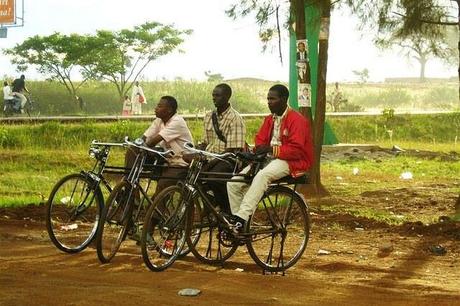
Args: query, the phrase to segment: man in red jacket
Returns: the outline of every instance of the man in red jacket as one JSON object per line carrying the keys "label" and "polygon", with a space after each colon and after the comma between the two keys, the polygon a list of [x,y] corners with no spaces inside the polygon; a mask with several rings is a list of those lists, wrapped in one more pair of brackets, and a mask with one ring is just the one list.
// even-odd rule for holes
{"label": "man in red jacket", "polygon": [[[313,148],[310,123],[306,118],[296,111],[288,107],[289,90],[283,85],[278,84],[271,87],[267,96],[268,106],[272,114],[266,117],[255,139],[255,153],[268,153],[267,163],[264,168],[257,173],[250,185],[240,182],[228,182],[227,187],[232,215],[227,220],[233,225],[236,232],[241,232],[246,222],[253,213],[269,184],[273,181],[288,175],[295,177],[303,175],[311,166],[313,162]],[[247,173],[250,169],[249,165],[240,173]],[[234,177],[239,180],[242,177]]]}

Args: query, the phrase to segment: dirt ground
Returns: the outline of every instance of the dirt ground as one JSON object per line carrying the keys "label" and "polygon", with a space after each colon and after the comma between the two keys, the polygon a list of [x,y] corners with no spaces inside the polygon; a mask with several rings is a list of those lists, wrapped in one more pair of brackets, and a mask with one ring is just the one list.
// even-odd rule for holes
{"label": "dirt ground", "polygon": [[[125,243],[110,264],[100,265],[93,245],[76,255],[63,254],[51,244],[45,227],[44,206],[30,206],[19,209],[0,209],[0,305],[263,305],[460,305],[460,223],[441,217],[454,211],[456,195],[437,183],[386,190],[378,190],[344,198],[331,196],[323,199],[326,204],[346,205],[358,202],[368,206],[390,210],[396,215],[433,215],[440,220],[427,226],[420,222],[409,222],[396,226],[350,215],[333,213],[313,206],[311,217],[312,225],[310,240],[306,251],[300,261],[284,275],[274,274],[263,275],[243,246],[222,268],[200,263],[190,254],[163,272],[151,272],[144,266],[139,249],[133,242]],[[195,288],[202,291],[195,297],[179,296],[178,291],[185,288]]]}

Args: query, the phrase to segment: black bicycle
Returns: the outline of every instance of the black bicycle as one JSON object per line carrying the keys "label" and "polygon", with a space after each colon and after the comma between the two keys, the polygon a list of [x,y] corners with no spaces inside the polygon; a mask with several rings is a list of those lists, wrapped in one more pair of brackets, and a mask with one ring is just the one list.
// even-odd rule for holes
{"label": "black bicycle", "polygon": [[[174,153],[170,150],[164,152],[147,147],[141,139],[131,142],[126,138],[123,145],[129,147],[137,149],[138,151],[135,161],[127,176],[115,186],[108,198],[106,205],[103,209],[98,227],[96,243],[98,258],[103,263],[109,262],[115,255],[120,247],[121,243],[129,236],[134,238],[137,234],[140,236],[145,209],[152,203],[151,197],[147,194],[152,180],[157,180],[161,177],[158,169],[161,169],[160,161]],[[146,166],[148,154],[152,154],[156,157],[153,164]],[[147,184],[144,188],[141,183],[141,179],[147,179]]]}
{"label": "black bicycle", "polygon": [[92,170],[69,174],[58,181],[53,188],[46,204],[46,221],[47,231],[51,240],[56,247],[61,250],[68,253],[74,253],[79,252],[86,248],[94,238],[104,203],[102,188],[106,188],[109,193],[112,189],[109,182],[104,175],[108,173],[115,174],[123,174],[124,170],[120,167],[106,166],[111,147],[123,145],[116,143],[107,143],[92,141],[89,151],[89,155],[96,160]]}
{"label": "black bicycle", "polygon": [[[253,177],[265,162],[265,156],[242,153],[236,155],[232,153],[216,154],[196,149],[189,145],[186,148],[198,156],[191,163],[185,183],[169,187],[159,194],[145,216],[141,245],[144,261],[151,270],[158,271],[166,268],[150,261],[151,257],[156,259],[166,255],[161,251],[168,239],[157,241],[157,232],[167,231],[180,241],[183,233],[189,250],[201,261],[208,264],[222,264],[234,254],[238,246],[246,245],[250,256],[264,271],[277,272],[284,271],[295,264],[301,257],[308,243],[310,226],[308,206],[301,195],[296,192],[297,185],[306,182],[306,176],[298,178],[286,177],[272,183],[264,194],[256,210],[247,223],[243,233],[236,233],[218,206],[219,199],[214,198],[205,183],[210,180],[251,182]],[[201,171],[208,157],[225,160],[233,158],[235,166],[233,173],[208,173]],[[238,166],[242,161],[252,163],[250,172],[236,180]],[[169,259],[167,266],[171,265],[181,252],[177,251]],[[172,207],[171,212],[163,216],[161,207]],[[180,247],[182,243],[178,243],[173,247]]]}

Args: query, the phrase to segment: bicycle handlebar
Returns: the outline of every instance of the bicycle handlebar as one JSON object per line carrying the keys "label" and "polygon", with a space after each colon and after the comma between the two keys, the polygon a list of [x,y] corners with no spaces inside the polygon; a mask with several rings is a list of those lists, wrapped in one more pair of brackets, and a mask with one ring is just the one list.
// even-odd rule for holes
{"label": "bicycle handlebar", "polygon": [[152,149],[146,146],[145,147],[145,142],[139,138],[137,139],[133,142],[128,140],[128,136],[126,136],[124,140],[123,146],[129,146],[133,147],[153,153],[159,156],[164,159],[171,156],[175,155],[173,150],[168,150],[163,152]]}
{"label": "bicycle handlebar", "polygon": [[116,143],[100,142],[96,141],[98,140],[93,140],[91,143],[91,145],[102,146],[122,146],[125,144],[121,143]]}
{"label": "bicycle handlebar", "polygon": [[195,148],[192,143],[187,142],[187,143],[184,144],[184,148],[191,152],[200,154],[211,157],[216,158],[222,160],[229,157],[234,158],[236,158],[236,155],[234,153],[228,152],[221,154],[213,153]]}

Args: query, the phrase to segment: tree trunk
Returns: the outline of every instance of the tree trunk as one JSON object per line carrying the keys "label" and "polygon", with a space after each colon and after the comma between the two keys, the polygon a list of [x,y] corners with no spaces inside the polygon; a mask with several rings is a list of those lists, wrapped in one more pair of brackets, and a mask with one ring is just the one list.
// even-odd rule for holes
{"label": "tree trunk", "polygon": [[320,2],[321,18],[321,26],[319,44],[319,56],[318,79],[317,101],[316,105],[314,127],[313,131],[314,133],[314,158],[315,160],[312,173],[312,177],[313,181],[316,186],[316,189],[319,194],[326,194],[328,193],[321,182],[320,167],[320,161],[324,136],[325,117],[326,107],[326,83],[328,54],[328,39],[331,2],[330,0],[324,0]]}
{"label": "tree trunk", "polygon": [[425,82],[425,70],[427,61],[426,57],[422,55],[419,60],[420,66],[420,77],[419,75],[420,82]]}
{"label": "tree trunk", "polygon": [[458,98],[459,106],[460,108],[460,0],[457,0],[456,3],[457,3],[458,19],[458,27],[459,35],[458,48],[459,54],[458,71],[458,96],[459,94]]}

